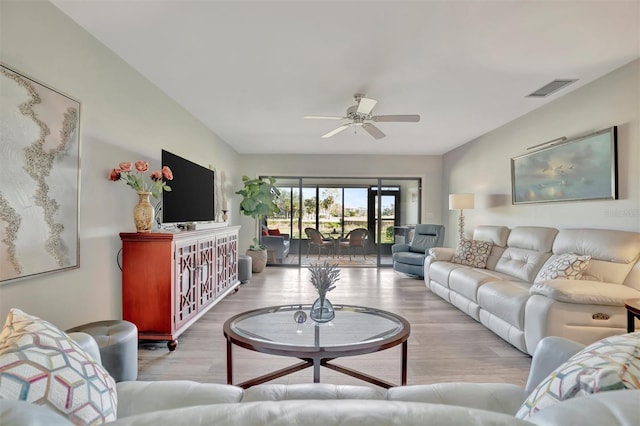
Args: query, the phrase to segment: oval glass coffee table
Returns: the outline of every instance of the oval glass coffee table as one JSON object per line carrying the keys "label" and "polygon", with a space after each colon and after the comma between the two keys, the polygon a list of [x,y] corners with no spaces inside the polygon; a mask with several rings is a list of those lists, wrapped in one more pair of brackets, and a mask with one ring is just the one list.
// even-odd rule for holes
{"label": "oval glass coffee table", "polygon": [[[285,305],[258,309],[238,314],[225,322],[223,329],[227,342],[227,384],[233,384],[233,368],[232,345],[236,345],[251,350],[263,353],[298,358],[301,362],[236,385],[245,388],[260,384],[313,366],[313,382],[320,382],[320,367],[322,366],[376,385],[387,388],[395,385],[358,371],[329,362],[336,358],[366,354],[381,351],[401,344],[401,384],[406,386],[407,366],[407,342],[410,332],[410,323],[400,316],[383,310],[365,307],[346,305],[334,305],[335,318],[328,323],[318,324],[308,318],[311,305]],[[305,312],[307,320],[302,323],[296,323],[297,311]]]}

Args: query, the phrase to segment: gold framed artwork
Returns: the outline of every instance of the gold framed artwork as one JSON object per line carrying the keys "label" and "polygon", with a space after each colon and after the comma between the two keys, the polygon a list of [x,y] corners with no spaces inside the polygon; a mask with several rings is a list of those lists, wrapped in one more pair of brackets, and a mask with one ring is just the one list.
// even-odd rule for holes
{"label": "gold framed artwork", "polygon": [[0,284],[21,278],[79,267],[79,208],[80,162],[79,141],[80,102],[1,63],[0,66]]}

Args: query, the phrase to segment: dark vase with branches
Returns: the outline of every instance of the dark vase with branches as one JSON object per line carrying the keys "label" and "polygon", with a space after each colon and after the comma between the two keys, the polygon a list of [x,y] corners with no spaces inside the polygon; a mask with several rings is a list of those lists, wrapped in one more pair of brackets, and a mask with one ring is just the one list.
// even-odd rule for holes
{"label": "dark vase with branches", "polygon": [[247,252],[252,259],[252,271],[257,273],[262,271],[266,265],[267,257],[266,248],[260,244],[259,238],[260,234],[260,225],[264,218],[281,211],[275,201],[281,193],[275,185],[276,180],[272,177],[261,179],[260,178],[252,179],[247,176],[243,176],[242,179],[244,187],[235,193],[243,196],[243,198],[240,204],[240,213],[255,219],[255,237]]}

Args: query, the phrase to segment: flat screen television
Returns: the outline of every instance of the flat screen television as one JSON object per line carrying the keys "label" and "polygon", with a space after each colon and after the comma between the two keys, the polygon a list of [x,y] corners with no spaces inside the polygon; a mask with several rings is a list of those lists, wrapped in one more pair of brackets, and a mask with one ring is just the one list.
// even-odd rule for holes
{"label": "flat screen television", "polygon": [[168,182],[172,191],[164,191],[162,197],[162,223],[179,223],[211,221],[215,221],[214,192],[214,171],[165,150],[162,150],[162,166],[168,166],[173,172],[173,180]]}

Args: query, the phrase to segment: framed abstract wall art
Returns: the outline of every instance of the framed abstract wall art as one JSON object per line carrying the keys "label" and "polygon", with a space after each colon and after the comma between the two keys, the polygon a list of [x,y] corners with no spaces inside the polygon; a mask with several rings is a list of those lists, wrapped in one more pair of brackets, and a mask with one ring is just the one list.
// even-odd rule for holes
{"label": "framed abstract wall art", "polygon": [[512,198],[513,204],[601,199],[617,199],[617,126],[545,148],[511,159],[512,189]]}
{"label": "framed abstract wall art", "polygon": [[0,63],[0,284],[21,278],[79,267],[79,204],[80,162],[79,141],[80,102],[5,65]]}

